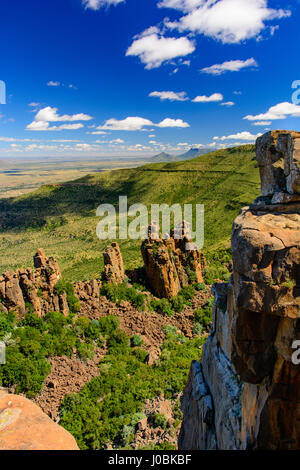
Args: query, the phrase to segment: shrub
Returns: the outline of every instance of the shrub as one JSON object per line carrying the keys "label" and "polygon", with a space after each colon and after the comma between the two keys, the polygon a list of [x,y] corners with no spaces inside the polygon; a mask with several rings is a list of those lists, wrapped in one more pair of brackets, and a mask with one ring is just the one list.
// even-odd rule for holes
{"label": "shrub", "polygon": [[166,315],[171,316],[174,314],[174,310],[173,312],[170,302],[165,298],[161,298],[163,299],[153,300],[151,302],[151,308],[158,313],[159,313]]}
{"label": "shrub", "polygon": [[45,324],[42,318],[37,315],[38,314],[32,313],[26,313],[24,319],[21,321],[20,326],[29,326],[37,329],[42,332],[43,331],[45,330]]}
{"label": "shrub", "polygon": [[172,308],[175,312],[180,313],[181,313],[184,308],[185,302],[183,296],[179,295],[176,296],[171,299],[171,302]]}
{"label": "shrub", "polygon": [[[194,314],[194,318],[197,325],[198,324],[205,330],[207,330],[212,320],[212,315],[211,308],[203,308],[201,307],[197,309]],[[196,327],[199,328],[199,327],[200,326]]]}
{"label": "shrub", "polygon": [[140,346],[143,344],[143,341],[140,335],[136,334],[131,337],[131,346],[135,347],[139,347]]}
{"label": "shrub", "polygon": [[155,414],[151,415],[149,420],[152,426],[153,427],[155,428],[160,427],[164,429],[167,427],[167,423],[166,419],[164,415],[160,413],[153,413]]}
{"label": "shrub", "polygon": [[125,283],[117,284],[106,283],[102,285],[101,291],[101,295],[106,296],[110,300],[118,305],[123,301],[129,301],[133,305],[139,310],[144,310],[146,303],[146,297],[144,294],[140,293],[133,287],[128,287]]}
{"label": "shrub", "polygon": [[77,354],[79,357],[80,358],[84,360],[89,359],[93,359],[95,353],[95,349],[93,344],[91,343],[80,343],[77,347]]}
{"label": "shrub", "polygon": [[12,332],[14,328],[15,322],[15,315],[11,313],[7,314],[0,312],[0,340],[7,334]]}

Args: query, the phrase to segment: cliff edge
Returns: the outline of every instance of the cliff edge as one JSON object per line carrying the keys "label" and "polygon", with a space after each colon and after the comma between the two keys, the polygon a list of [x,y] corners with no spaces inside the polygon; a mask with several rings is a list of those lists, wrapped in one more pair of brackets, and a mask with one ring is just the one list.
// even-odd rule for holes
{"label": "cliff edge", "polygon": [[259,138],[256,144],[256,152],[261,178],[262,195],[251,206],[244,208],[234,222],[232,234],[233,273],[228,284],[216,284],[213,288],[215,299],[211,334],[204,347],[201,363],[194,361],[191,367],[188,383],[184,392],[182,403],[184,417],[179,442],[179,449],[220,450],[274,449],[300,449],[300,365],[294,364],[292,358],[294,351],[292,347],[295,340],[300,340],[300,132],[272,131]]}

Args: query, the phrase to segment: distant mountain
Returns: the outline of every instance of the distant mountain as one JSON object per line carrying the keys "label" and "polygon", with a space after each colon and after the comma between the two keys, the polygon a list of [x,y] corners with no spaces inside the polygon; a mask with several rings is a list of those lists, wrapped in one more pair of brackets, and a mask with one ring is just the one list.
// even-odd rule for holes
{"label": "distant mountain", "polygon": [[210,152],[212,150],[206,149],[191,148],[191,149],[184,153],[179,155],[171,155],[164,152],[161,153],[151,158],[151,162],[171,162],[187,160],[197,157],[197,156],[205,154]]}

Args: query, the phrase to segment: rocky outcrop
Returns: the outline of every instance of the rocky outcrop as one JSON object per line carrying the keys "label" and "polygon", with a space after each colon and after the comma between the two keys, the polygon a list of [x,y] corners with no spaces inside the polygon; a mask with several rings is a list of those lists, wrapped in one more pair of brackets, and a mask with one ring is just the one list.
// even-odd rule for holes
{"label": "rocky outcrop", "polygon": [[57,424],[54,423],[47,415],[42,412],[40,408],[29,400],[22,396],[8,394],[0,391],[0,450],[79,450],[75,440],[69,433]]}
{"label": "rocky outcrop", "polygon": [[102,280],[106,282],[115,283],[122,283],[125,278],[125,274],[123,260],[121,252],[118,243],[113,242],[110,246],[109,245],[103,253],[104,263],[104,270],[102,274]]}
{"label": "rocky outcrop", "polygon": [[150,226],[148,230],[148,237],[142,244],[141,249],[148,283],[156,296],[161,297],[165,297],[169,299],[177,295],[182,288],[193,282],[203,282],[202,272],[204,263],[204,259],[202,254],[193,243],[189,235],[190,230],[186,222],[182,222],[179,227],[172,231],[169,237],[161,237],[157,227]]}
{"label": "rocky outcrop", "polygon": [[293,342],[300,339],[300,206],[296,199],[300,196],[299,180],[298,133],[283,131],[276,131],[263,136],[256,142],[257,156],[261,171],[263,197],[258,198],[250,207],[244,208],[234,222],[232,235],[233,273],[228,284],[218,284],[214,286],[215,303],[213,309],[213,320],[211,334],[204,347],[201,363],[193,362],[183,400],[184,418],[179,443],[180,449],[300,449],[300,366],[292,363]]}
{"label": "rocky outcrop", "polygon": [[19,317],[24,316],[28,303],[39,316],[43,316],[50,311],[59,311],[68,316],[69,310],[65,292],[58,295],[55,292],[55,286],[61,278],[61,273],[57,261],[52,257],[47,258],[43,249],[39,249],[34,258],[34,269],[20,269],[16,272],[8,271],[4,273],[0,277],[0,310],[6,312],[14,312]]}

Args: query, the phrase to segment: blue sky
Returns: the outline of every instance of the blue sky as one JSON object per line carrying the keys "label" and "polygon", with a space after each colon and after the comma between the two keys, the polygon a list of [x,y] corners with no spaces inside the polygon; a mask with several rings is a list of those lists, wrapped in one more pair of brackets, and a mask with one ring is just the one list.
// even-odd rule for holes
{"label": "blue sky", "polygon": [[6,83],[6,104],[0,104],[0,157],[65,156],[81,156],[85,158],[101,156],[153,155],[160,152],[181,153],[192,146],[216,148],[254,141],[257,135],[273,128],[299,129],[300,107],[292,96],[292,83],[300,79],[299,2],[276,0],[50,0],[2,0],[0,5],[1,25],[1,52],[0,79]]}

